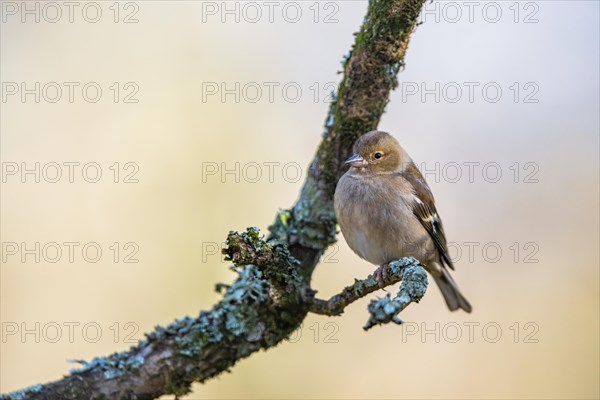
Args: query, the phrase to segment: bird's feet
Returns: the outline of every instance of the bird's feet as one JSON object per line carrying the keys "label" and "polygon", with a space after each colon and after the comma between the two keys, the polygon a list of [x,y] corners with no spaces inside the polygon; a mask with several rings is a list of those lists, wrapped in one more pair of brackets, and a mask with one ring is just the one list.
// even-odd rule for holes
{"label": "bird's feet", "polygon": [[388,278],[390,274],[390,271],[389,264],[387,263],[381,265],[374,271],[373,275],[380,288],[384,288],[385,287],[385,283],[384,283]]}

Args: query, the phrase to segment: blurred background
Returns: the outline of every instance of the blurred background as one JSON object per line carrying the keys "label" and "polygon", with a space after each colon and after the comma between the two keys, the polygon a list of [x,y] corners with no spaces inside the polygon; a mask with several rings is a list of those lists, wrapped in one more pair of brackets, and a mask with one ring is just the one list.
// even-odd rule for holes
{"label": "blurred background", "polygon": [[[218,253],[228,231],[257,226],[265,231],[279,209],[293,205],[316,148],[344,55],[348,52],[367,9],[367,1],[236,2],[164,1],[46,3],[1,1],[1,242],[1,393],[59,378],[74,366],[68,359],[86,359],[126,349],[155,326],[208,308],[220,298],[213,285],[236,278]],[[429,2],[410,44],[403,73],[379,127],[396,136],[420,166],[436,197],[457,269],[453,275],[474,307],[473,314],[448,312],[438,289],[432,286],[422,302],[401,313],[406,324],[363,331],[370,296],[348,307],[341,318],[310,315],[289,342],[239,362],[230,372],[199,386],[187,398],[599,398],[599,5],[597,1]],[[312,285],[324,299],[375,268],[351,252],[341,236],[317,268]]]}

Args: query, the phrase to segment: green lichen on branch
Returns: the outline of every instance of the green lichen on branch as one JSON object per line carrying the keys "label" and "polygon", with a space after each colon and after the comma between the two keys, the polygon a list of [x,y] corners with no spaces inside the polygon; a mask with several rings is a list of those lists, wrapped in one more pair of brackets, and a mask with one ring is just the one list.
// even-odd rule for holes
{"label": "green lichen on branch", "polygon": [[368,307],[370,317],[363,329],[368,330],[374,326],[391,322],[399,324],[403,322],[398,318],[398,314],[406,308],[410,304],[414,302],[419,302],[424,295],[428,286],[427,273],[423,267],[413,258],[408,258],[390,263],[390,268],[393,275],[400,275],[402,282],[396,296],[392,299],[389,293],[383,298],[376,299],[371,301]]}
{"label": "green lichen on branch", "polygon": [[[420,262],[411,257],[389,262],[389,269],[390,273],[385,276],[382,282],[383,286],[389,286],[401,281],[399,292],[395,298],[391,299],[389,294],[384,298],[371,301],[369,308],[370,318],[365,330],[377,324],[392,322],[400,322],[396,315],[413,302],[419,302],[424,295],[428,285],[427,274]],[[355,280],[354,284],[344,288],[342,292],[325,301],[320,299],[313,298],[309,300],[310,304],[310,312],[318,314],[333,316],[340,315],[348,305],[370,293],[381,289],[380,283],[376,281],[373,275],[363,280]]]}
{"label": "green lichen on branch", "polygon": [[282,243],[275,241],[267,242],[261,238],[257,228],[251,227],[242,233],[230,232],[225,243],[228,246],[221,251],[225,256],[225,261],[231,261],[236,265],[256,265],[264,276],[274,288],[289,294],[298,293],[298,288],[302,282],[298,266],[300,263],[290,253],[287,247]]}
{"label": "green lichen on branch", "polygon": [[274,222],[269,228],[270,234],[268,240],[286,244],[291,247],[297,246],[318,251],[322,251],[336,241],[336,218],[331,201],[327,200],[318,189],[310,174],[301,191],[299,199],[291,210],[280,210]]}

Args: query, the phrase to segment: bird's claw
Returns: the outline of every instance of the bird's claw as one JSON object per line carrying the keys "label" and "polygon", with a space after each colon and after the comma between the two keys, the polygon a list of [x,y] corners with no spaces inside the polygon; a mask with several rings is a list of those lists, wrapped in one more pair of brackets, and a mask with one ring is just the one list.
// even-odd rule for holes
{"label": "bird's claw", "polygon": [[385,281],[389,278],[390,274],[390,270],[388,262],[387,264],[383,264],[376,269],[373,274],[375,279],[378,284],[379,288],[383,289],[385,286]]}

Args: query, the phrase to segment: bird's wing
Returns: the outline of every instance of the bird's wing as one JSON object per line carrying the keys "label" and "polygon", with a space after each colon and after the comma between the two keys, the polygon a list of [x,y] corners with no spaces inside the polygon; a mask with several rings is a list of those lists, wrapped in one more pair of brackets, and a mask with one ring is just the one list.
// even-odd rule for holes
{"label": "bird's wing", "polygon": [[452,269],[455,268],[448,254],[447,243],[441,219],[436,210],[433,196],[430,189],[422,175],[414,163],[410,162],[405,169],[401,176],[409,182],[414,190],[415,200],[413,204],[413,213],[430,235],[439,251],[446,264]]}

